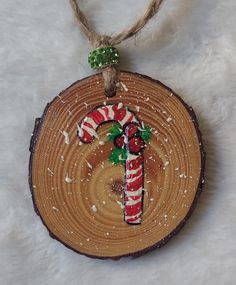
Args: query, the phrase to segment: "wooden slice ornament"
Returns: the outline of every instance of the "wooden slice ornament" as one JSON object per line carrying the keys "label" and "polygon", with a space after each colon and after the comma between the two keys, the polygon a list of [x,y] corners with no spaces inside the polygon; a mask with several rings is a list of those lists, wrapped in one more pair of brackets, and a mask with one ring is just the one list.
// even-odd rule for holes
{"label": "wooden slice ornament", "polygon": [[92,257],[117,259],[123,256],[140,255],[152,249],[163,245],[182,228],[191,214],[202,188],[205,156],[197,120],[192,108],[187,106],[179,96],[159,82],[142,75],[128,72],[120,72],[119,77],[119,86],[114,97],[104,97],[103,75],[98,74],[77,82],[64,91],[48,104],[42,117],[36,121],[30,149],[31,153],[29,178],[35,209],[52,236],[76,252]]}
{"label": "wooden slice ornament", "polygon": [[46,108],[42,117],[36,120],[35,126],[30,146],[29,182],[32,194],[35,210],[48,230],[51,236],[77,252],[91,257],[117,259],[124,256],[137,256],[164,244],[183,227],[193,210],[203,185],[205,156],[197,120],[192,108],[187,106],[180,97],[161,83],[143,75],[118,71],[119,53],[114,46],[131,37],[141,30],[150,18],[158,11],[163,0],[151,0],[144,14],[129,28],[114,36],[98,35],[80,9],[76,0],[70,0],[76,17],[84,33],[95,48],[89,54],[88,61],[93,69],[98,69],[102,72],[77,82],[58,95]]}

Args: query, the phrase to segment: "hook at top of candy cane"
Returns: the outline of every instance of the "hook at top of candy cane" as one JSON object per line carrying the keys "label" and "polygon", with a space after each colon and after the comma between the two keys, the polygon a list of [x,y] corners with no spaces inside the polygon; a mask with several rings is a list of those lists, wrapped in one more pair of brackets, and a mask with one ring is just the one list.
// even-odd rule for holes
{"label": "hook at top of candy cane", "polygon": [[132,122],[137,124],[140,125],[139,121],[138,120],[133,113],[128,110],[124,108],[122,104],[117,104],[119,105],[112,104],[114,105],[106,105],[98,107],[90,112],[82,121],[80,126],[78,126],[78,135],[80,140],[85,143],[89,143],[95,138],[93,137],[98,138],[97,132],[96,131],[99,126],[103,123],[107,122],[112,121],[118,122],[121,126],[123,126],[128,123]]}
{"label": "hook at top of candy cane", "polygon": [[134,113],[123,107],[123,104],[111,104],[113,105],[100,106],[90,112],[82,121],[78,129],[78,135],[80,140],[85,143],[90,143],[94,137],[98,138],[96,130],[102,124],[106,122],[114,121],[120,124],[123,128],[123,134],[125,143],[125,147],[127,151],[127,158],[125,162],[124,208],[124,218],[127,223],[132,224],[137,224],[141,223],[143,200],[144,174],[144,165],[143,154],[144,144],[139,135],[139,129],[141,126],[139,121]]}

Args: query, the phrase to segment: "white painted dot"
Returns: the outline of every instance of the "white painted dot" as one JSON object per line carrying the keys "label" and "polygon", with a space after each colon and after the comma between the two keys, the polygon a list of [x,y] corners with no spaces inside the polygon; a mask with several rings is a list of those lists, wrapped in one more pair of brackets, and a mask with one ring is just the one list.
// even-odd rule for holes
{"label": "white painted dot", "polygon": [[96,205],[92,205],[91,209],[92,209],[93,212],[97,212],[97,208]]}

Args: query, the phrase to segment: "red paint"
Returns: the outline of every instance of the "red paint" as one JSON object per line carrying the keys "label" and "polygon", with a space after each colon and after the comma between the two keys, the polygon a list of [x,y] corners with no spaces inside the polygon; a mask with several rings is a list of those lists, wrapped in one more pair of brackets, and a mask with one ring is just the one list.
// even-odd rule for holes
{"label": "red paint", "polygon": [[118,110],[117,105],[113,105],[113,107],[112,108],[115,114],[114,115],[114,120],[118,122],[123,120],[126,115],[127,111],[127,110],[123,108],[119,108]]}
{"label": "red paint", "polygon": [[132,113],[131,115],[127,120],[126,122],[129,123],[133,121],[134,117],[134,115]]}
{"label": "red paint", "polygon": [[85,130],[83,130],[83,136],[80,138],[82,142],[87,143],[92,142],[90,141],[94,138]]}
{"label": "red paint", "polygon": [[130,123],[130,124],[126,126],[125,130],[126,134],[128,137],[129,140],[131,137],[139,132],[138,127],[136,124]]}
{"label": "red paint", "polygon": [[128,148],[130,152],[138,154],[143,148],[144,150],[145,144],[145,142],[141,139],[143,138],[138,137],[134,137],[130,139],[128,144]]}
{"label": "red paint", "polygon": [[130,169],[134,170],[140,167],[140,164],[141,166],[143,162],[143,158],[142,156],[138,156],[138,157],[132,160],[126,162],[126,167],[128,167]]}
{"label": "red paint", "polygon": [[102,106],[101,108],[105,113],[106,119],[108,120],[112,120],[112,118],[110,118],[109,113],[109,111],[107,107],[106,106]]}
{"label": "red paint", "polygon": [[89,122],[85,121],[83,125],[88,127],[91,128],[92,128],[92,126]]}
{"label": "red paint", "polygon": [[119,135],[121,136],[117,136],[115,140],[115,142],[116,146],[120,148],[124,148],[125,147],[125,143],[124,142],[125,138],[124,135]]}
{"label": "red paint", "polygon": [[104,117],[97,109],[95,110],[88,115],[89,118],[92,118],[97,125],[102,124],[100,123],[104,122]]}
{"label": "red paint", "polygon": [[138,172],[134,174],[130,174],[126,176],[126,179],[130,179],[135,177],[139,177],[137,176],[141,175],[142,171],[142,167],[139,171],[136,171]]}
{"label": "red paint", "polygon": [[142,185],[143,179],[142,175],[140,176],[133,181],[131,182],[127,182],[127,190],[132,191],[134,188],[134,191],[139,190],[137,189],[141,186],[139,185]]}

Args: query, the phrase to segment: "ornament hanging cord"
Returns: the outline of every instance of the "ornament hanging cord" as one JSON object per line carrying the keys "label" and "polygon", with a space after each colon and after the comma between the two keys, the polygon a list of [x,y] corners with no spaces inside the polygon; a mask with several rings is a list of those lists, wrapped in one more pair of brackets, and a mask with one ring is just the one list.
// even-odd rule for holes
{"label": "ornament hanging cord", "polygon": [[[73,11],[82,31],[94,48],[95,47],[97,49],[103,47],[112,47],[121,43],[125,40],[137,34],[146,24],[159,10],[161,5],[164,0],[151,0],[148,6],[142,16],[132,25],[130,27],[115,35],[114,36],[100,35],[93,29],[86,17],[79,7],[78,0],[70,0]],[[119,63],[115,60],[108,63],[102,64],[99,68],[102,72],[104,80],[104,84],[105,94],[107,97],[111,97],[115,95],[117,86],[119,74],[117,63]]]}

